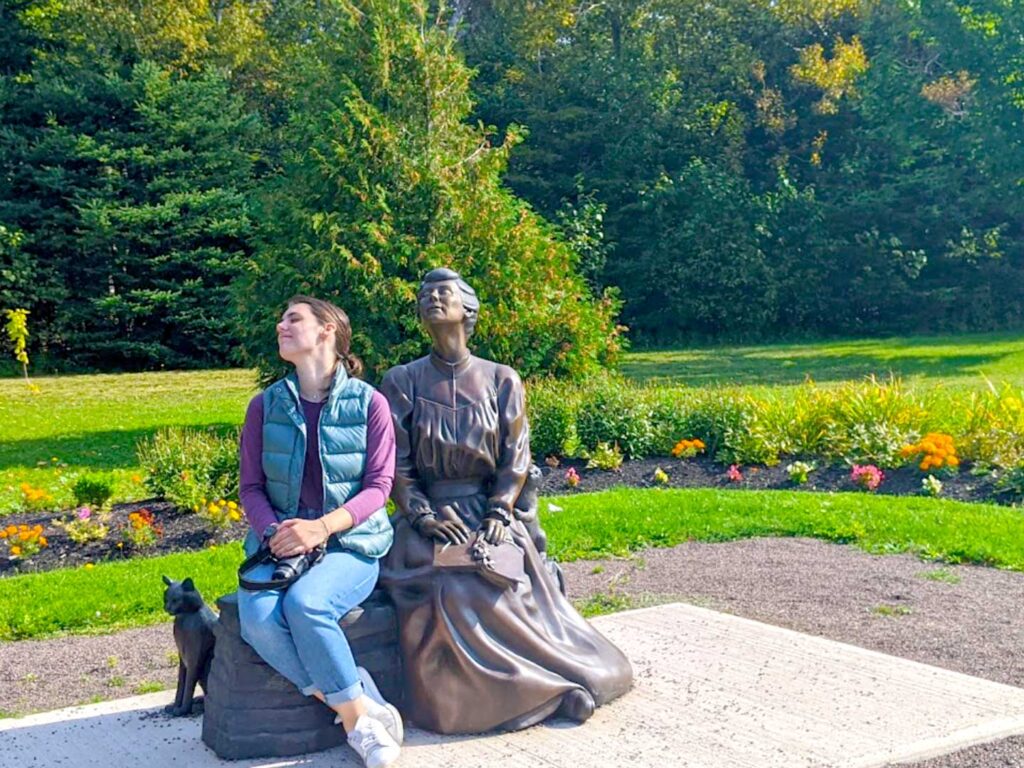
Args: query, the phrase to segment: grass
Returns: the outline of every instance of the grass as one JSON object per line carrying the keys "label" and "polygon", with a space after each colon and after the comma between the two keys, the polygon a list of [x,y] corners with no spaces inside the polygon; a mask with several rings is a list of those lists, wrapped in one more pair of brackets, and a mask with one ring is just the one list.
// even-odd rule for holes
{"label": "grass", "polygon": [[[551,542],[551,554],[563,561],[624,556],[648,546],[672,546],[690,540],[723,541],[760,536],[804,536],[851,543],[873,553],[912,552],[926,558],[985,564],[1024,571],[1024,515],[1018,509],[916,497],[877,497],[864,494],[811,494],[799,492],[701,489],[615,489],[605,492],[556,498],[563,512],[544,514],[547,499],[541,501],[543,523]],[[243,557],[239,544],[199,552],[135,560],[0,579],[0,640],[16,640],[65,634],[98,633],[170,620],[162,609],[162,574],[178,579],[191,575],[208,601],[236,588],[236,567]],[[608,595],[583,608],[598,612],[610,608],[621,596]]]}
{"label": "grass", "polygon": [[642,491],[625,488],[558,498],[564,512],[543,515],[543,524],[551,542],[550,553],[561,560],[590,559],[627,555],[646,546],[673,546],[688,540],[723,541],[762,536],[803,536],[854,544],[872,553],[912,552],[920,556],[954,563],[970,562],[1024,571],[1024,516],[1019,509],[919,497],[879,497],[858,493],[812,494],[798,492],[703,489],[651,489]]}
{"label": "grass", "polygon": [[921,579],[955,585],[961,583],[961,576],[945,568],[939,568],[915,574]]}
{"label": "grass", "polygon": [[872,613],[879,616],[886,617],[898,617],[912,614],[912,610],[908,606],[882,604],[872,608]]}
{"label": "grass", "polygon": [[651,607],[684,599],[680,596],[652,595],[627,595],[613,591],[605,593],[599,593],[590,597],[574,601],[574,606],[583,617],[587,618],[634,609]]}
{"label": "grass", "polygon": [[745,386],[771,386],[799,384],[809,377],[819,383],[857,380],[873,374],[883,379],[892,374],[910,383],[975,388],[984,385],[985,377],[997,384],[1007,383],[1019,388],[1024,387],[1024,334],[1000,333],[928,337],[909,337],[755,346],[704,347],[627,353],[624,358],[623,373],[635,379],[668,382],[697,387],[718,384]]}
{"label": "grass", "polygon": [[237,568],[243,557],[241,544],[232,544],[195,552],[98,564],[89,570],[83,567],[16,576],[0,579],[0,640],[15,640],[53,636],[63,634],[98,634],[125,628],[150,625],[169,620],[162,603],[163,585],[161,577],[165,574],[179,580],[192,575],[205,597],[210,600],[237,588]]}
{"label": "grass", "polygon": [[115,481],[115,499],[120,501],[144,498],[148,493],[138,480],[141,473],[135,455],[135,442],[166,426],[200,426],[230,430],[241,424],[246,404],[256,390],[252,371],[240,370],[48,377],[32,380],[40,390],[36,395],[20,379],[0,379],[0,513],[21,507],[20,483],[25,482],[68,496],[65,480],[80,472],[111,471]]}

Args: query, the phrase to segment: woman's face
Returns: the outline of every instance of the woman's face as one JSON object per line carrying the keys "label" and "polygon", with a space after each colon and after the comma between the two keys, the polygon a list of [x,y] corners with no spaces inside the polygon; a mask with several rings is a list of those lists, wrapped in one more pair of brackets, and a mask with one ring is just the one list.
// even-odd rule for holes
{"label": "woman's face", "polygon": [[418,301],[420,317],[427,325],[436,325],[452,323],[463,323],[466,317],[460,290],[455,280],[429,283],[421,288]]}
{"label": "woman's face", "polygon": [[313,314],[309,304],[297,303],[286,309],[276,327],[280,357],[286,361],[294,363],[299,359],[316,351],[318,347],[326,343],[329,337],[330,326],[321,325]]}

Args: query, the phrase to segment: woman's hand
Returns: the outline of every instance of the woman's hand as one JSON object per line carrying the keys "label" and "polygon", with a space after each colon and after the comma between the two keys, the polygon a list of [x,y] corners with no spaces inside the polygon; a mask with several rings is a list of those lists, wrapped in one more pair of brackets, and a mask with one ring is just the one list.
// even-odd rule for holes
{"label": "woman's hand", "polygon": [[308,552],[325,542],[328,537],[325,525],[319,520],[310,520],[291,518],[280,523],[275,534],[271,538],[269,542],[270,549],[275,557],[288,557]]}
{"label": "woman's hand", "polygon": [[421,519],[417,526],[418,533],[425,538],[432,538],[443,543],[459,544],[468,541],[470,531],[461,520],[440,520],[429,516]]}
{"label": "woman's hand", "polygon": [[509,537],[507,527],[502,521],[492,518],[485,518],[483,526],[483,533],[485,541],[490,544],[495,546],[504,542]]}

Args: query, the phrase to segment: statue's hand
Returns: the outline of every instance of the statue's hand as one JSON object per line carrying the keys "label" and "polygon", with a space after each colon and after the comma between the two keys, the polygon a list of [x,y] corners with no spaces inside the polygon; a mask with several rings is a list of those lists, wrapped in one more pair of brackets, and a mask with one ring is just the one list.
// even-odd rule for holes
{"label": "statue's hand", "polygon": [[508,528],[502,521],[491,518],[484,519],[483,532],[484,538],[486,542],[492,545],[498,545],[504,542],[508,537]]}
{"label": "statue's hand", "polygon": [[461,520],[441,520],[431,517],[427,517],[422,519],[417,526],[418,533],[425,538],[431,538],[446,543],[458,544],[467,542],[471,532]]}

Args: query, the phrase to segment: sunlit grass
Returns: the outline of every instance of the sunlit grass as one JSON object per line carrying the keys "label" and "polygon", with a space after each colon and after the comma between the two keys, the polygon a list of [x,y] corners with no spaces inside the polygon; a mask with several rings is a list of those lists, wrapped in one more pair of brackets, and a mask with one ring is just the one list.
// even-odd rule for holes
{"label": "sunlit grass", "polygon": [[231,429],[242,422],[247,401],[256,391],[254,375],[248,370],[212,371],[46,377],[32,380],[39,392],[32,392],[21,379],[0,379],[0,512],[16,509],[22,497],[18,487],[23,481],[51,491],[67,503],[68,488],[61,480],[80,472],[112,471],[116,482],[115,499],[130,500],[146,496],[135,455],[135,442],[164,426],[207,426]]}
{"label": "sunlit grass", "polygon": [[896,376],[911,384],[969,387],[986,386],[986,378],[997,385],[1008,384],[1024,388],[1024,334],[1001,333],[930,337],[904,337],[758,346],[730,346],[683,348],[627,353],[622,371],[632,378],[698,386],[713,384],[748,385],[783,385],[798,384],[808,379],[823,383],[861,379],[872,374],[880,378]]}

